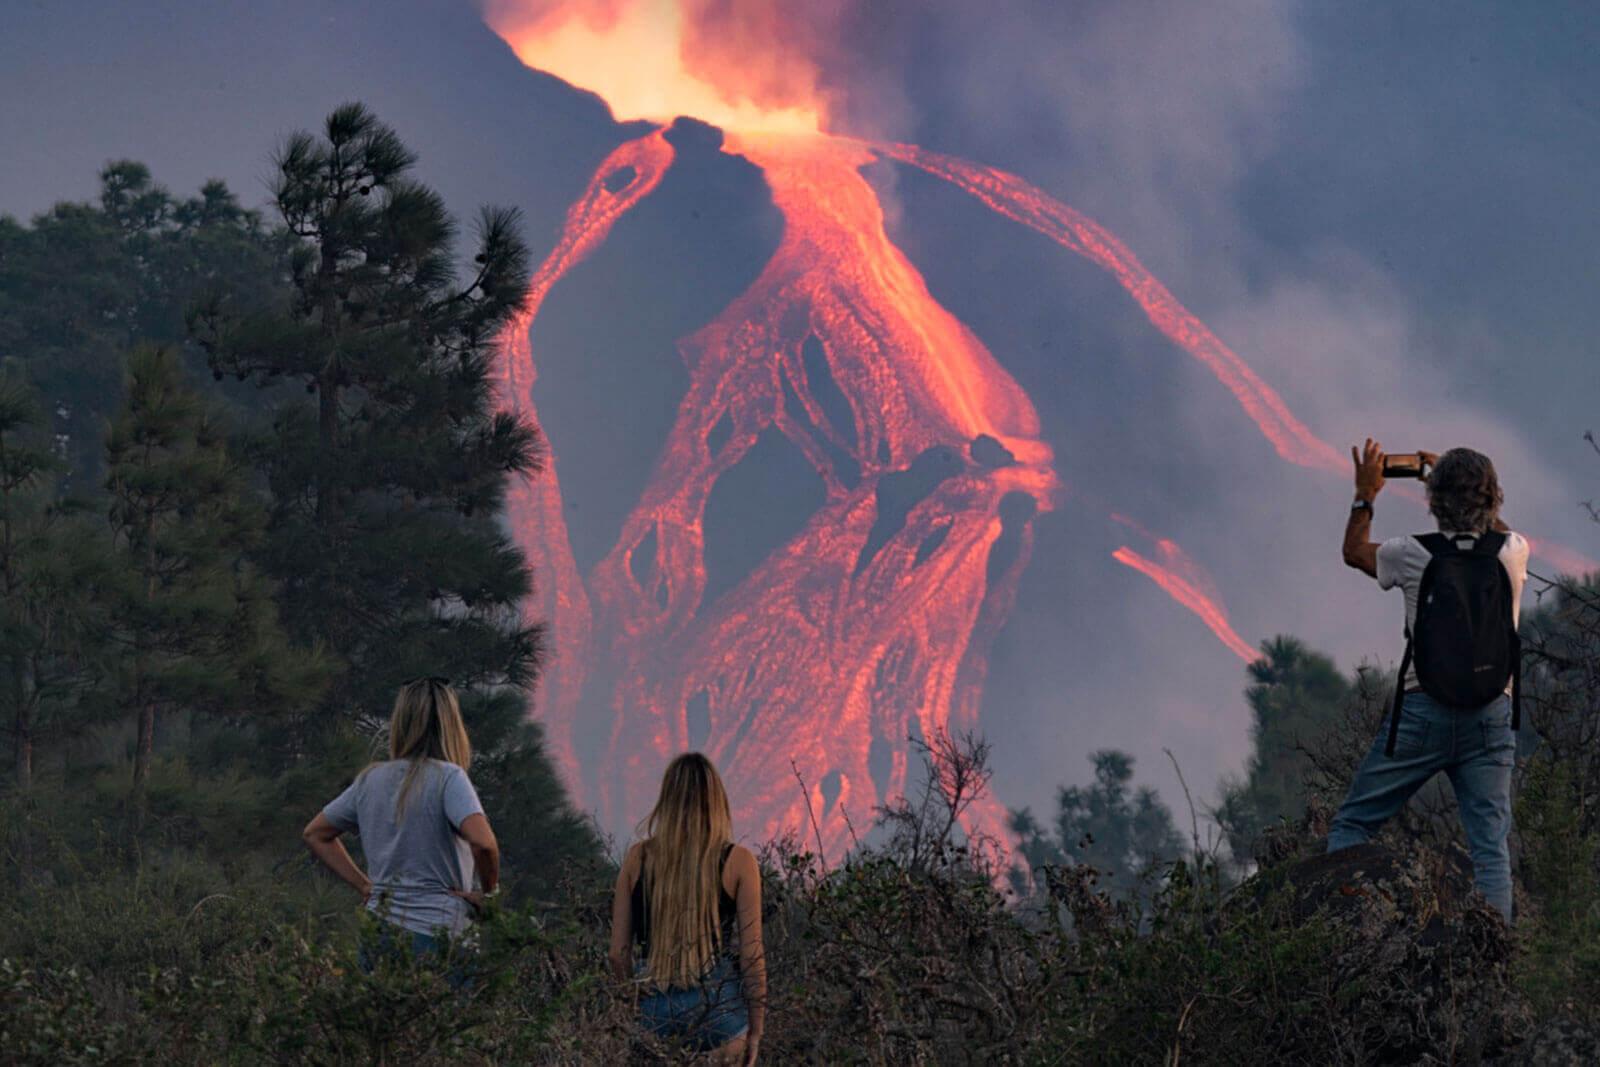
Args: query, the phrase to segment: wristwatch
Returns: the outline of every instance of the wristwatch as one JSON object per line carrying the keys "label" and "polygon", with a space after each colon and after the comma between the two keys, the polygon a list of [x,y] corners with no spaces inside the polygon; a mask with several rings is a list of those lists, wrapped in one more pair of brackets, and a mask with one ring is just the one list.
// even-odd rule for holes
{"label": "wristwatch", "polygon": [[1373,512],[1373,501],[1356,496],[1351,507],[1352,511],[1364,509],[1371,513]]}

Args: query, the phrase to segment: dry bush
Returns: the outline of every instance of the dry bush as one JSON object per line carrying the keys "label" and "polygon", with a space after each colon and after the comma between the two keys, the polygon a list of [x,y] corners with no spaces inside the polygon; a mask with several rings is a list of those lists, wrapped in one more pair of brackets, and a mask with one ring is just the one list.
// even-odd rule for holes
{"label": "dry bush", "polygon": [[[1506,1043],[1506,942],[1444,879],[1436,893],[1429,851],[1392,852],[1382,893],[1347,895],[1346,876],[1311,863],[1317,824],[1286,828],[1277,857],[1257,876],[1231,891],[1208,856],[1172,866],[1156,883],[1145,910],[1111,899],[1085,865],[1035,870],[1035,894],[1022,900],[1004,891],[994,843],[970,838],[960,818],[987,785],[986,748],[974,739],[938,737],[926,747],[923,789],[886,807],[851,857],[829,869],[793,838],[763,850],[769,994],[765,1063],[881,1063],[1365,1063],[1436,1038],[1484,1052]],[[357,942],[344,922],[282,921],[288,898],[260,907],[195,908],[177,892],[152,892],[145,874],[107,874],[96,897],[45,891],[0,902],[0,922],[28,913],[42,940],[9,940],[16,959],[0,969],[0,1027],[26,1026],[34,1043],[7,1046],[16,1062],[77,1062],[110,1048],[125,1062],[228,1063],[688,1063],[685,1051],[646,1042],[637,1031],[633,984],[613,981],[605,965],[610,886],[590,873],[564,882],[541,904],[503,910],[478,928],[478,950],[437,967],[406,960],[365,976],[356,966]],[[81,925],[107,895],[121,897],[138,926],[176,943],[202,938],[204,954],[165,946],[145,967],[125,945],[116,968],[96,971],[96,930],[80,928],[70,939],[45,933]],[[235,899],[270,899],[270,882],[232,885]],[[48,942],[78,958],[48,959],[26,948]],[[1349,900],[1361,905],[1353,921],[1338,911]]]}

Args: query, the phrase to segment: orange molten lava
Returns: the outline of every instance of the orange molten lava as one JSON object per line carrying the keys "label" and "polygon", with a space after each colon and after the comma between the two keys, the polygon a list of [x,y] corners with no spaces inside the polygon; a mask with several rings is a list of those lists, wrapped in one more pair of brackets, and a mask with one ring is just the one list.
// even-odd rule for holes
{"label": "orange molten lava", "polygon": [[[1028,550],[1025,528],[1008,563],[990,575],[990,548],[1002,534],[1002,500],[1025,494],[1033,510],[1049,506],[1054,478],[1030,401],[971,332],[932,299],[920,275],[886,237],[877,197],[858,171],[871,155],[847,140],[740,135],[727,146],[763,168],[786,224],[783,240],[761,276],[715,320],[680,345],[692,380],[656,469],[613,550],[581,582],[561,522],[559,481],[555,472],[519,488],[510,516],[538,571],[543,602],[532,608],[555,620],[557,654],[544,683],[541,708],[556,756],[607,821],[624,822],[647,810],[661,764],[675,752],[701,746],[723,767],[730,789],[764,834],[804,828],[814,812],[829,855],[842,855],[852,818],[865,824],[877,804],[906,788],[906,737],[975,726],[989,642],[1006,616]],[[704,603],[703,512],[713,484],[769,430],[783,434],[809,459],[827,486],[827,502],[806,527],[729,593]],[[602,239],[617,217],[656,184],[672,152],[658,131],[613,152],[569,215],[561,241],[535,277],[526,317],[531,321],[551,283]],[[583,683],[590,672],[618,680],[606,708],[613,723],[601,774],[586,781],[571,744]],[[874,537],[880,481],[919,459],[944,466],[937,484],[889,537]],[[851,404],[852,426],[832,426],[817,399],[801,351],[809,338],[820,344],[833,380]],[[532,414],[533,362],[525,320],[508,333],[508,399]],[[1003,811],[994,800],[974,814],[973,828],[1003,839]],[[984,435],[1012,458],[1003,464],[979,462],[971,443]],[[705,736],[694,736],[689,708],[697,704],[707,721]],[[627,167],[632,179],[616,194],[607,190]],[[791,759],[809,785],[809,799],[796,786]]]}
{"label": "orange molten lava", "polygon": [[[731,792],[759,835],[804,829],[814,817],[826,852],[840,856],[855,822],[907,787],[907,737],[976,728],[989,646],[1008,614],[1031,546],[1031,516],[1051,507],[1057,484],[1030,400],[977,338],[929,295],[925,281],[885,233],[882,208],[860,170],[874,159],[874,145],[817,133],[823,111],[801,87],[815,83],[801,61],[776,81],[753,82],[722,52],[710,69],[693,69],[677,4],[616,0],[530,15],[521,5],[492,5],[490,20],[526,62],[601,91],[618,116],[664,119],[683,111],[727,127],[726,149],[761,168],[786,227],[779,248],[751,287],[679,348],[690,371],[690,387],[645,491],[611,550],[587,577],[578,575],[563,521],[558,471],[517,488],[510,518],[538,573],[540,598],[529,611],[554,621],[556,655],[542,683],[541,706],[552,748],[577,792],[610,825],[627,824],[648,809],[661,765],[679,750],[702,747],[723,767]],[[826,485],[826,504],[800,532],[716,601],[705,602],[704,510],[715,481],[771,432],[782,434],[807,458]],[[505,402],[536,417],[530,326],[552,284],[601,242],[617,219],[656,187],[674,154],[658,130],[619,147],[601,165],[533,281],[525,315],[508,330]],[[815,343],[850,410],[849,425],[835,425],[824,412],[802,352]],[[572,738],[577,717],[598,712],[611,726],[600,767],[581,767]],[[1210,623],[1223,617],[1190,567],[1168,590]],[[1005,845],[1004,810],[992,797],[971,813],[969,827]],[[616,679],[600,708],[582,695],[590,678]],[[1184,557],[1171,545],[1167,563],[1176,575]],[[909,479],[922,487],[891,506]]]}
{"label": "orange molten lava", "polygon": [[1137,533],[1151,544],[1160,562],[1149,559],[1126,545],[1112,553],[1114,559],[1146,575],[1175,600],[1191,611],[1232,651],[1248,663],[1260,657],[1259,653],[1240,637],[1232,627],[1220,593],[1209,573],[1189,556],[1175,541],[1155,535],[1131,518],[1112,512],[1111,519]]}
{"label": "orange molten lava", "polygon": [[[680,345],[692,382],[651,481],[613,549],[584,581],[577,573],[562,518],[558,469],[517,489],[510,517],[539,574],[541,599],[531,610],[555,621],[556,654],[540,694],[552,749],[583,797],[615,824],[647,810],[659,766],[676,751],[702,746],[724,767],[734,794],[767,834],[805,827],[814,812],[830,853],[846,847],[849,813],[865,822],[873,807],[906,788],[906,737],[976,727],[989,644],[1007,615],[1031,540],[1025,524],[1004,569],[990,575],[989,552],[1003,531],[1002,501],[1014,493],[1028,497],[1031,512],[1050,508],[1056,480],[1031,402],[976,337],[931,297],[920,274],[888,239],[878,199],[859,171],[874,158],[870,147],[846,138],[732,133],[725,147],[761,168],[785,222],[784,240],[759,278],[715,320]],[[704,604],[703,516],[712,485],[770,429],[782,433],[809,459],[827,486],[828,502],[801,533],[715,603]],[[557,246],[535,275],[525,316],[508,331],[507,400],[533,415],[534,365],[528,330],[552,284],[603,240],[616,219],[656,187],[673,154],[659,130],[620,147],[603,163],[569,216]],[[1229,624],[1204,574],[1170,541],[1155,539],[1162,564],[1123,548],[1116,558],[1147,573],[1240,655],[1254,657]],[[884,543],[871,545],[881,480],[926,456],[945,459],[951,470]],[[619,679],[609,697],[610,735],[600,773],[587,779],[571,740],[585,681],[592,675]],[[811,337],[822,345],[831,377],[850,402],[853,426],[830,425],[809,381],[800,350]],[[993,801],[975,813],[972,828],[1004,841],[1002,809]],[[1000,466],[980,462],[972,442],[987,437],[1011,458]],[[705,737],[691,731],[692,705],[707,718]],[[793,759],[813,795],[801,795],[790,772]]]}
{"label": "orange molten lava", "polygon": [[1259,653],[1233,630],[1226,614],[1212,592],[1197,583],[1197,577],[1187,565],[1188,561],[1173,542],[1163,540],[1158,545],[1169,561],[1165,565],[1144,557],[1127,546],[1120,547],[1112,553],[1114,559],[1148,576],[1167,593],[1198,616],[1227,647],[1247,663],[1259,658]]}
{"label": "orange molten lava", "polygon": [[[559,471],[518,488],[510,516],[539,573],[542,600],[531,609],[555,621],[556,657],[544,681],[541,706],[554,752],[581,793],[614,823],[646,811],[661,762],[684,748],[703,747],[722,764],[743,811],[754,812],[766,834],[805,827],[814,812],[831,853],[845,848],[850,811],[860,820],[906,785],[906,736],[975,728],[990,642],[1007,615],[1031,540],[1024,524],[1004,569],[990,574],[990,551],[1004,529],[1002,502],[1013,493],[1031,501],[1028,513],[1050,507],[1056,482],[1031,402],[977,338],[931,297],[920,275],[886,236],[881,206],[859,170],[873,159],[870,147],[841,138],[734,133],[725,147],[762,168],[786,225],[783,240],[760,277],[716,319],[680,345],[692,382],[649,485],[614,547],[584,582],[576,572],[561,515]],[[703,516],[711,487],[769,428],[783,434],[808,458],[827,486],[827,503],[803,531],[724,597],[704,604]],[[604,239],[614,221],[657,186],[673,152],[659,130],[613,151],[569,214],[558,245],[535,275],[525,316],[508,331],[507,399],[535,416],[531,394],[535,374],[528,329],[552,283]],[[1207,580],[1171,541],[1156,540],[1165,565],[1122,551],[1236,651],[1250,649],[1231,629]],[[871,545],[882,478],[910,468],[921,456],[950,468],[891,536]],[[571,740],[584,683],[591,673],[618,680],[609,698],[610,733],[601,773],[586,780]],[[810,383],[801,348],[814,337],[826,356],[830,375],[851,404],[852,426],[831,425]],[[971,827],[1003,840],[1003,811],[991,799]],[[981,463],[972,442],[987,437],[1010,460]],[[691,730],[692,705],[706,717],[705,737]],[[789,761],[799,767],[812,795],[800,794]]]}
{"label": "orange molten lava", "polygon": [[[540,478],[514,482],[507,503],[508,520],[536,575],[535,596],[525,610],[534,619],[553,620],[553,663],[540,679],[547,741],[575,790],[581,790],[582,777],[572,739],[572,728],[580,693],[586,678],[592,628],[589,598],[574,561],[562,509],[557,456],[553,451]],[[673,148],[659,130],[618,147],[602,162],[579,201],[569,210],[558,243],[533,276],[522,313],[507,328],[503,336],[501,404],[538,420],[532,394],[537,375],[528,332],[553,284],[599,245],[619,218],[657,187],[674,157]]]}
{"label": "orange molten lava", "polygon": [[997,212],[1031,228],[1106,269],[1120,282],[1161,332],[1201,361],[1232,393],[1284,459],[1302,465],[1344,471],[1346,464],[1336,449],[1316,437],[1289,410],[1282,398],[1143,267],[1131,251],[1106,229],[1014,175],[936,153],[913,145],[893,144],[879,146],[886,156],[918,167],[965,190]]}

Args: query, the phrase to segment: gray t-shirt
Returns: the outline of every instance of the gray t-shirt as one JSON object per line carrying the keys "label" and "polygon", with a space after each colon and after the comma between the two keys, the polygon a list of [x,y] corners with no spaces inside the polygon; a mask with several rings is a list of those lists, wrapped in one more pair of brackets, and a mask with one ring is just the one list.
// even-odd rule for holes
{"label": "gray t-shirt", "polygon": [[471,889],[474,866],[469,845],[457,832],[465,819],[484,810],[466,772],[452,763],[429,759],[420,767],[401,819],[396,819],[396,805],[409,761],[399,760],[375,764],[362,773],[341,795],[325,807],[322,813],[338,828],[359,834],[374,888],[368,907],[404,929],[429,935],[442,928],[454,935],[467,929],[471,906],[448,891]]}

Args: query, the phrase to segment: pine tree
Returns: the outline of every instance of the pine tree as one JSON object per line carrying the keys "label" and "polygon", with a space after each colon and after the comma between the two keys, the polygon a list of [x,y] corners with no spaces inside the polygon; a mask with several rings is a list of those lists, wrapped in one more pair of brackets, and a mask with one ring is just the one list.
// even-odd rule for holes
{"label": "pine tree", "polygon": [[1310,765],[1300,747],[1334,725],[1356,690],[1330,658],[1312,651],[1296,637],[1278,636],[1262,644],[1263,656],[1247,668],[1253,683],[1245,692],[1252,716],[1252,751],[1243,780],[1225,780],[1216,817],[1225,832],[1236,863],[1247,862],[1260,833],[1282,820],[1302,817],[1308,797],[1305,782]]}
{"label": "pine tree", "polygon": [[[125,353],[140,342],[183,347],[187,338],[186,314],[197,300],[218,290],[228,291],[232,304],[255,305],[285,285],[283,239],[264,229],[258,213],[245,210],[222,182],[207,182],[193,198],[177,198],[155,182],[144,165],[126,160],[109,163],[101,173],[98,203],[59,203],[24,226],[0,217],[0,352],[13,361],[43,401],[47,429],[60,443],[58,486],[79,495],[93,494],[103,481],[104,428],[121,405]],[[186,358],[198,370],[204,359],[197,347]],[[232,394],[241,401],[257,400],[255,389]]]}
{"label": "pine tree", "polygon": [[268,539],[258,556],[280,584],[285,623],[300,643],[323,639],[343,672],[311,721],[283,741],[293,755],[319,730],[354,721],[372,726],[385,715],[397,683],[424,674],[448,675],[462,689],[476,745],[513,744],[538,663],[542,631],[520,622],[520,604],[530,591],[530,573],[500,523],[506,481],[536,471],[540,444],[534,427],[494,408],[492,361],[496,335],[521,303],[529,261],[514,210],[483,210],[471,271],[459,280],[453,253],[456,228],[438,194],[410,178],[416,158],[395,133],[358,104],[331,113],[320,136],[291,136],[278,155],[274,194],[279,214],[296,242],[290,257],[293,301],[267,314],[233,314],[224,306],[205,307],[194,319],[215,373],[301,387],[278,405],[258,454],[274,500]]}
{"label": "pine tree", "polygon": [[12,737],[14,778],[17,791],[26,796],[32,788],[36,744],[70,724],[81,693],[96,682],[95,663],[88,651],[103,620],[94,591],[102,574],[103,556],[85,515],[71,505],[55,501],[52,481],[59,464],[41,439],[38,426],[42,420],[32,391],[17,373],[0,374],[0,591],[5,596],[0,606],[0,673],[0,699],[5,705],[2,726]]}
{"label": "pine tree", "polygon": [[1108,889],[1123,897],[1137,892],[1141,878],[1182,857],[1185,850],[1169,809],[1149,786],[1131,790],[1134,758],[1118,750],[1100,750],[1089,755],[1095,771],[1093,785],[1064,787],[1058,791],[1054,827],[1044,828],[1027,808],[1011,813],[1011,830],[1018,835],[1021,854],[1035,869],[1043,864],[1087,864],[1102,872]]}
{"label": "pine tree", "polygon": [[244,471],[230,451],[222,426],[183,378],[179,362],[171,349],[143,347],[129,355],[125,406],[107,434],[106,459],[113,565],[107,603],[112,617],[111,644],[117,656],[116,704],[137,721],[132,790],[136,810],[142,811],[159,715],[175,708],[246,714],[263,712],[315,697],[324,668],[317,656],[289,650],[278,627],[269,587],[245,557],[260,543],[266,516],[246,491]]}

